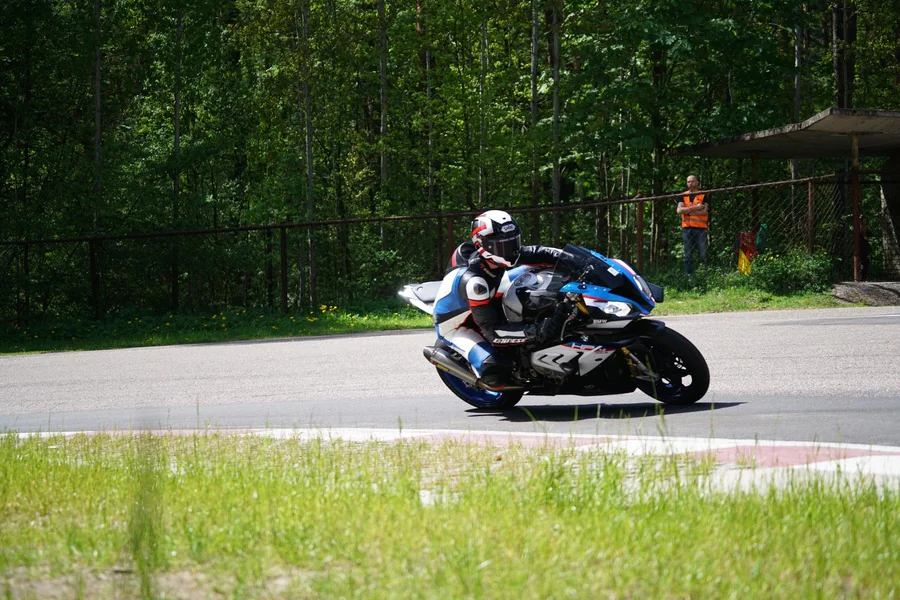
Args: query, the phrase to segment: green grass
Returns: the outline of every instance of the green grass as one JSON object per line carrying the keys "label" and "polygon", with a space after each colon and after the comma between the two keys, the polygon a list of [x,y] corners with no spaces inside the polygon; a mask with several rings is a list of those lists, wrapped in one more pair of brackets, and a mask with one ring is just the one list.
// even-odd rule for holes
{"label": "green grass", "polygon": [[704,292],[692,290],[666,292],[666,299],[653,312],[653,316],[660,316],[682,314],[694,314],[718,312],[787,309],[805,309],[847,307],[848,303],[837,300],[829,293],[805,292],[788,295],[778,295],[759,290],[740,288],[716,289]]}
{"label": "green grass", "polygon": [[624,455],[557,449],[489,448],[447,443],[440,445],[331,442],[207,436],[33,438],[22,441],[10,434],[0,439],[0,589],[9,597],[135,597],[185,597],[561,598],[565,597],[698,598],[895,597],[900,580],[900,494],[868,482],[799,478],[785,487],[746,492],[718,490],[707,483],[712,463],[676,458],[627,459]]}

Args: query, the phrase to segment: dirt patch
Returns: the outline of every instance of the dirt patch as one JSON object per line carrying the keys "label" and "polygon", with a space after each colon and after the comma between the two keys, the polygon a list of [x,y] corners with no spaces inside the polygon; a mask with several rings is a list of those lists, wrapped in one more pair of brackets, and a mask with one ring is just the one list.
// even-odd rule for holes
{"label": "dirt patch", "polygon": [[[224,574],[210,575],[198,569],[184,569],[153,574],[151,583],[152,597],[162,599],[191,599],[232,597],[237,592],[251,597],[266,598],[313,598],[310,582],[319,574],[302,569],[272,570],[258,580],[240,583],[234,575]],[[141,585],[138,573],[128,567],[117,567],[103,571],[83,570],[61,576],[51,576],[47,568],[17,569],[0,580],[0,595],[15,600],[66,600],[74,598],[129,599],[141,597]]]}

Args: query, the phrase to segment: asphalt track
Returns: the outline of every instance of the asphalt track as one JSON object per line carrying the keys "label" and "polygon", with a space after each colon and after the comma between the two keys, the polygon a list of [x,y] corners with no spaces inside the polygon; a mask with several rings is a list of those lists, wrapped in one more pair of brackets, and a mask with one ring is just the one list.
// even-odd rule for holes
{"label": "asphalt track", "polygon": [[692,340],[709,360],[712,383],[708,395],[691,407],[664,407],[640,393],[600,397],[525,397],[516,408],[502,411],[475,411],[446,390],[420,352],[434,338],[430,332],[420,331],[282,340],[0,357],[0,431],[71,431],[75,430],[285,427],[421,429],[667,436],[835,442],[900,446],[900,308],[894,307],[694,315],[662,318],[667,324]]}

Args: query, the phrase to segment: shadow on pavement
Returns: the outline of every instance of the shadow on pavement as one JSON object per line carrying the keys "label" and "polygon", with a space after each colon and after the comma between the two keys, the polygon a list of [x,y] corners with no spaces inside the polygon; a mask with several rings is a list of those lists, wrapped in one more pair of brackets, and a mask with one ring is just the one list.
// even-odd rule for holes
{"label": "shadow on pavement", "polygon": [[631,419],[717,410],[739,406],[745,402],[699,403],[683,406],[669,405],[653,402],[640,402],[627,404],[598,404],[521,406],[508,409],[470,409],[466,411],[471,417],[494,416],[501,415],[505,421],[514,422],[544,421],[555,422],[568,422],[592,419]]}

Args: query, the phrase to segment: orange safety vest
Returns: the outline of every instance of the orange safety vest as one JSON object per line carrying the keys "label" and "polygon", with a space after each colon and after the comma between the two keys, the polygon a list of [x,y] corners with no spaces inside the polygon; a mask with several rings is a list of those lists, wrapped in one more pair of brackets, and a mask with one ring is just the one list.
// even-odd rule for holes
{"label": "orange safety vest", "polygon": [[[682,214],[682,228],[697,228],[708,229],[708,214]],[[703,203],[705,195],[701,193],[697,193],[693,195],[693,200],[691,200],[691,192],[687,190],[681,200],[685,206],[695,206]]]}

